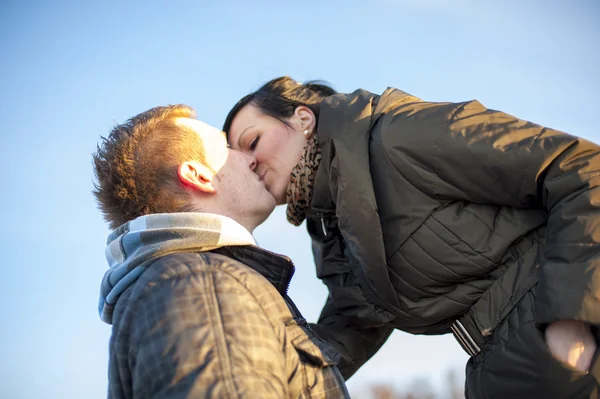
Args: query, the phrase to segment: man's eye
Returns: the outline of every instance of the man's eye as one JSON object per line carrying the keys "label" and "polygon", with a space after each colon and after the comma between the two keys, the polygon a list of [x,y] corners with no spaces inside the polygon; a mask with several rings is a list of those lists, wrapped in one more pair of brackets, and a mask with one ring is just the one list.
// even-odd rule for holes
{"label": "man's eye", "polygon": [[257,135],[255,139],[250,143],[249,148],[249,149],[253,151],[256,147],[258,143],[259,139],[260,136]]}

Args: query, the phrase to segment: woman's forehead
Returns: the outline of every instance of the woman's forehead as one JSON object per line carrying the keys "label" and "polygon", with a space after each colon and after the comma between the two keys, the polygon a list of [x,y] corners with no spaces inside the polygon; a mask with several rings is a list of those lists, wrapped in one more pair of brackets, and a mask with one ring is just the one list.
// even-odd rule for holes
{"label": "woman's forehead", "polygon": [[227,133],[228,140],[233,143],[237,143],[242,135],[255,126],[262,123],[263,116],[259,109],[254,104],[248,104],[242,108],[233,119],[229,130]]}

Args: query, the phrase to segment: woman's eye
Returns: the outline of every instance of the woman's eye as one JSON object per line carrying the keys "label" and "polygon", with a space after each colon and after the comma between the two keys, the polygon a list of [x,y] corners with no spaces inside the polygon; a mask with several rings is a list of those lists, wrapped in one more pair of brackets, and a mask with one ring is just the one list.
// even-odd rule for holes
{"label": "woman's eye", "polygon": [[260,136],[257,135],[255,139],[250,143],[249,148],[249,149],[253,151],[256,147],[258,143],[259,139]]}

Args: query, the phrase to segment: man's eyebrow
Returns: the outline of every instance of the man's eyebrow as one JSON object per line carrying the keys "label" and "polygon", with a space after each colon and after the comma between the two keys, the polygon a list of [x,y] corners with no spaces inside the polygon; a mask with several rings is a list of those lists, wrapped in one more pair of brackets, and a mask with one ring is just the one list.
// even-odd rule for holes
{"label": "man's eyebrow", "polygon": [[239,148],[241,148],[241,139],[244,134],[245,133],[251,128],[255,126],[256,125],[250,125],[243,130],[238,138],[238,143],[237,143]]}

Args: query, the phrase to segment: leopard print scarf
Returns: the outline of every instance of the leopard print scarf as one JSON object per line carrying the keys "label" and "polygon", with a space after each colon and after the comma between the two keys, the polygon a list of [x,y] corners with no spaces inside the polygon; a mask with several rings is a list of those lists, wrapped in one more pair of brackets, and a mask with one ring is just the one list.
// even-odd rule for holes
{"label": "leopard print scarf", "polygon": [[301,159],[292,172],[290,178],[287,189],[287,220],[295,226],[299,226],[305,219],[311,203],[315,174],[322,157],[315,133],[306,141]]}

